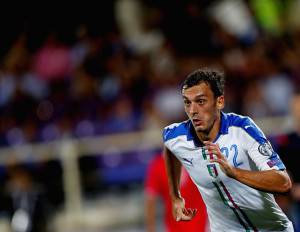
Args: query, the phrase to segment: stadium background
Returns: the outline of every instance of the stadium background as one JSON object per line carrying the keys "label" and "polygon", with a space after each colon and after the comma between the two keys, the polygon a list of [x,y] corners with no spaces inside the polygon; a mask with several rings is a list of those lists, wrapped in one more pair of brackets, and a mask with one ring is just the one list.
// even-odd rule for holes
{"label": "stadium background", "polygon": [[[3,16],[0,40],[0,186],[2,203],[13,184],[21,182],[42,193],[48,231],[144,231],[143,210],[143,182],[148,163],[161,149],[161,129],[168,123],[185,119],[179,90],[181,82],[187,74],[197,68],[206,66],[221,68],[226,74],[227,81],[226,94],[226,110],[248,115],[255,120],[273,142],[275,150],[277,138],[294,129],[290,115],[289,102],[295,91],[300,89],[300,15],[300,1],[266,0],[182,1],[116,0],[100,2],[96,7],[84,5],[72,10],[46,4],[42,9],[36,10],[25,8]],[[1,231],[9,231],[9,215],[4,205],[0,204]],[[281,200],[285,210],[292,208],[296,202]]]}

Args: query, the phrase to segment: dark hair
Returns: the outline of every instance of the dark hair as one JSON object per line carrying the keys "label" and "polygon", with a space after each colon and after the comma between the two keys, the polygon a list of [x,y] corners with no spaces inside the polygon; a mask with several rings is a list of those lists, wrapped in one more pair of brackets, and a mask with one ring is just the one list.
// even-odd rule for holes
{"label": "dark hair", "polygon": [[223,73],[217,70],[205,69],[198,69],[188,75],[184,82],[183,82],[181,90],[187,89],[203,82],[207,83],[210,87],[215,97],[220,97],[218,96],[224,95],[224,90],[225,78]]}

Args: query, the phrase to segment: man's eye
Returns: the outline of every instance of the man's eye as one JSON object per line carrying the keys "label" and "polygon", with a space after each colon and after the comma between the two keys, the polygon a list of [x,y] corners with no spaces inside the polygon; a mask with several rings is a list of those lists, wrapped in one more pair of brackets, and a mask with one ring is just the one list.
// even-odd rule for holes
{"label": "man's eye", "polygon": [[184,101],[185,106],[186,105],[190,105],[190,102],[188,101]]}
{"label": "man's eye", "polygon": [[198,104],[202,104],[200,105],[205,104],[206,100],[204,99],[199,99],[198,102],[197,100]]}

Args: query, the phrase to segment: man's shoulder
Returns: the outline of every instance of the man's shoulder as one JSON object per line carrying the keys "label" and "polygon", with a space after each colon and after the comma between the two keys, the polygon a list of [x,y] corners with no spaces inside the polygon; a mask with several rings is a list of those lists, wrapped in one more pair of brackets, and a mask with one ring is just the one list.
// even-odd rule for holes
{"label": "man's shoulder", "polygon": [[259,142],[264,142],[265,140],[265,136],[261,130],[249,116],[245,116],[233,113],[227,113],[225,114],[227,118],[228,127],[235,127],[239,128],[247,133],[248,135],[254,139]]}
{"label": "man's shoulder", "polygon": [[167,126],[163,129],[163,138],[164,142],[169,141],[167,140],[173,139],[177,137],[182,135],[186,135],[188,133],[189,125],[189,120],[177,123],[174,123]]}
{"label": "man's shoulder", "polygon": [[228,126],[245,127],[247,125],[252,124],[250,123],[254,121],[248,116],[246,116],[234,113],[225,113],[228,122]]}

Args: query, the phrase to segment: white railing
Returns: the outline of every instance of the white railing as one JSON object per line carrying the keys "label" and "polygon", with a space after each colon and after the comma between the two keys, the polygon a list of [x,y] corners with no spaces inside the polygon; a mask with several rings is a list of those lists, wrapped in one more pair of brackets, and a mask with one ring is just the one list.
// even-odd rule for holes
{"label": "white railing", "polygon": [[120,152],[144,150],[162,147],[161,134],[160,130],[149,130],[145,131],[128,133],[78,139],[65,139],[48,143],[19,145],[0,149],[0,163],[6,165],[10,164],[12,162],[17,163],[21,163],[29,160],[33,162],[38,162],[56,159],[61,161],[63,172],[63,181],[65,197],[65,208],[63,218],[66,227],[81,227],[82,224],[87,224],[83,220],[86,218],[82,209],[82,200],[80,179],[80,175],[77,161],[80,156],[89,155],[104,155],[111,154],[111,151],[120,151]]}

